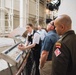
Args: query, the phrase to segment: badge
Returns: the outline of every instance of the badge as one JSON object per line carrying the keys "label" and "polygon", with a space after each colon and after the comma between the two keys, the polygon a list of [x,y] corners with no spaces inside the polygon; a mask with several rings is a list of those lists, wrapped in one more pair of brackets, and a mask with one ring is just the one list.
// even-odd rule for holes
{"label": "badge", "polygon": [[54,45],[56,45],[56,48],[61,48],[61,43],[58,42]]}
{"label": "badge", "polygon": [[61,52],[58,47],[54,52],[56,56],[56,57],[60,55],[61,53]]}

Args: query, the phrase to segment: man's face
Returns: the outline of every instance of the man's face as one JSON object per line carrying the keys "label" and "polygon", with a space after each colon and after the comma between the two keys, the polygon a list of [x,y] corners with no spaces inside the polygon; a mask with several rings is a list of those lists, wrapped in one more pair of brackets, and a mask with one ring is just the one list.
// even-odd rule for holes
{"label": "man's face", "polygon": [[32,27],[28,26],[26,26],[26,28],[27,32],[31,32],[32,31]]}
{"label": "man's face", "polygon": [[58,35],[62,35],[62,31],[63,29],[62,24],[61,26],[58,22],[54,21],[55,29]]}
{"label": "man's face", "polygon": [[47,31],[53,30],[54,28],[55,27],[51,25],[51,24],[50,22],[47,26]]}

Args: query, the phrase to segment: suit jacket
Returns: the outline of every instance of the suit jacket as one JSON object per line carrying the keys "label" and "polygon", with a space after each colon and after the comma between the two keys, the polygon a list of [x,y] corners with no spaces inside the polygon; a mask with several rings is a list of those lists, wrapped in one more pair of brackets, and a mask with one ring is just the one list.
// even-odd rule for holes
{"label": "suit jacket", "polygon": [[62,38],[56,42],[55,47],[54,45],[53,55],[52,62],[53,60],[52,64],[53,62],[52,67],[52,74],[50,75],[76,75],[76,36],[73,30],[71,30],[67,32],[63,35],[62,34]]}

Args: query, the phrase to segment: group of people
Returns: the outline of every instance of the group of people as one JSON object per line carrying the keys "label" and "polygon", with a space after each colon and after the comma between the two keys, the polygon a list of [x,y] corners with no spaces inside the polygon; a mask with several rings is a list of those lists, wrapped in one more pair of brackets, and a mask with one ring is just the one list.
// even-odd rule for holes
{"label": "group of people", "polygon": [[[33,25],[31,24],[27,24],[26,28],[27,30],[27,36],[25,45],[23,44],[21,44],[17,47],[21,50],[27,50],[31,49],[31,50],[33,54],[33,58],[35,62],[36,66],[36,70],[35,75],[76,75],[76,50],[75,51],[76,47],[76,43],[75,40],[76,42],[76,37],[75,33],[71,28],[72,24],[72,20],[71,19],[68,15],[64,14],[63,15],[59,15],[54,21],[52,21],[49,23],[48,24],[46,30],[47,28],[47,33],[44,29],[43,30],[39,24],[38,26],[38,30],[34,30]],[[30,72],[29,70],[29,75],[30,75],[31,70]],[[31,69],[30,66],[29,68]]]}

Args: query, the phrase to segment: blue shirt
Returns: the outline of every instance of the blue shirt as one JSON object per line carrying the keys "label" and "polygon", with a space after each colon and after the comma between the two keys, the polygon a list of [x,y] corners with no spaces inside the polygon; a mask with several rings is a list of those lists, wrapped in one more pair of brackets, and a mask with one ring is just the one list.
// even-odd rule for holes
{"label": "blue shirt", "polygon": [[52,58],[52,53],[54,44],[56,43],[59,38],[58,35],[57,35],[55,30],[51,31],[49,31],[43,41],[42,48],[41,47],[41,52],[44,50],[49,52],[49,54],[47,60],[51,60]]}

